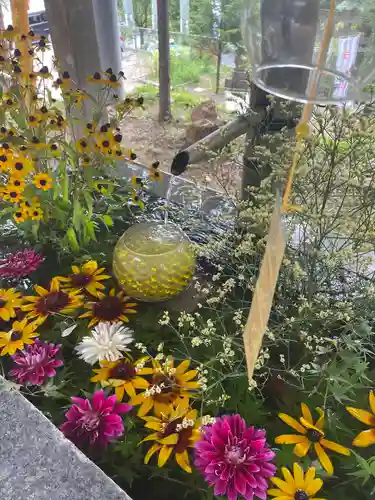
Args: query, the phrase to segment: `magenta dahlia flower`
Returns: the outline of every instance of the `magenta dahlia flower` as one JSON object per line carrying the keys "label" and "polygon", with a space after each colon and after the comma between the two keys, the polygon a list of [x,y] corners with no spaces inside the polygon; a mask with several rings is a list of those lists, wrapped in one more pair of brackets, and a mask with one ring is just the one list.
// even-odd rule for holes
{"label": "magenta dahlia flower", "polygon": [[120,414],[130,412],[132,405],[121,403],[116,403],[116,395],[106,397],[103,390],[98,390],[93,395],[92,400],[75,397],[72,397],[73,404],[65,415],[67,421],[60,428],[64,435],[80,447],[86,442],[92,445],[106,446],[109,442],[120,436],[124,433],[124,426]]}
{"label": "magenta dahlia flower", "polygon": [[265,500],[267,496],[268,479],[276,473],[276,466],[271,462],[276,455],[269,447],[266,441],[266,431],[247,426],[243,418],[238,413],[217,418],[214,424],[204,427],[202,431],[201,439],[195,443],[195,466],[202,474],[209,485],[214,487],[214,494],[218,496],[227,496],[228,500],[234,500],[242,496],[247,500],[251,500],[255,497]]}
{"label": "magenta dahlia flower", "polygon": [[55,369],[63,365],[63,361],[60,359],[56,359],[56,355],[59,354],[61,346],[50,343],[42,343],[39,339],[35,339],[34,345],[26,345],[24,350],[19,352],[11,357],[17,366],[8,372],[11,376],[15,377],[17,382],[23,385],[28,383],[32,385],[43,385],[49,377],[53,377],[56,373]]}
{"label": "magenta dahlia flower", "polygon": [[0,260],[0,278],[20,278],[28,276],[31,272],[35,271],[44,260],[44,258],[33,250],[25,249],[25,250],[10,254],[6,258]]}

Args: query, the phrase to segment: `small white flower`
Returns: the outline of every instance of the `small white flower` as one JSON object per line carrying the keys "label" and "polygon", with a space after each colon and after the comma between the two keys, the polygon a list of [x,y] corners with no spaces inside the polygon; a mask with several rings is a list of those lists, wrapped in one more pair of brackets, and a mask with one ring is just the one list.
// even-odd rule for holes
{"label": "small white flower", "polygon": [[94,364],[100,360],[115,361],[123,357],[123,352],[130,351],[126,346],[133,341],[133,331],[125,326],[121,323],[116,323],[112,324],[105,322],[101,322],[91,331],[91,336],[85,336],[75,349],[77,351],[80,358],[90,364]]}

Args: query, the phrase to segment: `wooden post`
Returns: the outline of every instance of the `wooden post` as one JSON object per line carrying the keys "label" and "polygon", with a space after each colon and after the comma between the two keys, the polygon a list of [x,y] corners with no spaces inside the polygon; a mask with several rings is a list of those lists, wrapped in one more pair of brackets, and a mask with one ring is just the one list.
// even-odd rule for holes
{"label": "wooden post", "polygon": [[169,35],[169,25],[168,0],[157,0],[158,41],[159,47],[159,122],[170,120],[171,116],[170,101],[170,58]]}
{"label": "wooden post", "polygon": [[[28,16],[28,0],[11,0],[11,4],[12,22],[15,28],[19,29],[21,35],[27,35],[30,30]],[[32,56],[28,52],[28,41],[20,40],[16,42],[16,48],[20,50],[22,56],[20,60],[21,68],[27,75],[32,72],[33,67],[33,63]]]}

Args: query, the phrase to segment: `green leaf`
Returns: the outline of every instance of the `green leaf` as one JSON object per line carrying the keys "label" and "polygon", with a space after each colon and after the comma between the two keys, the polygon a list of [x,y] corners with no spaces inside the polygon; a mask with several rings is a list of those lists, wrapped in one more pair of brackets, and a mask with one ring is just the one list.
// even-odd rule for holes
{"label": "green leaf", "polygon": [[85,199],[88,211],[88,218],[91,219],[93,212],[93,200],[91,195],[90,192],[84,190],[83,195]]}
{"label": "green leaf", "polygon": [[103,221],[106,226],[111,227],[113,226],[113,222],[112,218],[108,215],[103,215],[102,218]]}
{"label": "green leaf", "polygon": [[76,231],[79,232],[81,226],[82,218],[82,208],[78,199],[75,199],[73,205],[73,215],[72,219],[73,225]]}
{"label": "green leaf", "polygon": [[68,243],[73,252],[79,252],[80,248],[76,235],[76,234],[73,228],[69,228],[66,234]]}

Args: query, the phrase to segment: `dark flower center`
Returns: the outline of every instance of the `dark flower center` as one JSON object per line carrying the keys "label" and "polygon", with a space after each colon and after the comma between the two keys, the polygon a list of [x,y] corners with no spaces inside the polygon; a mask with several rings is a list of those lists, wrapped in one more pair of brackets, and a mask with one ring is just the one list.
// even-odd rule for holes
{"label": "dark flower center", "polygon": [[101,78],[101,77],[99,72],[95,72],[93,76],[94,79],[96,80],[100,80]]}
{"label": "dark flower center", "polygon": [[81,141],[80,142],[81,147],[85,148],[87,145],[86,141],[83,140]]}
{"label": "dark flower center", "polygon": [[183,428],[178,431],[177,426],[181,425],[183,421],[183,418],[179,418],[167,424],[163,432],[163,438],[173,434],[178,433],[178,441],[176,445],[175,444],[175,449],[176,453],[181,453],[187,448],[189,443],[189,439],[191,438],[192,434],[193,427],[190,426],[186,428]]}
{"label": "dark flower center", "polygon": [[323,435],[322,433],[317,430],[311,429],[309,429],[308,432],[308,437],[311,442],[316,443],[320,441],[322,439]]}
{"label": "dark flower center", "polygon": [[2,299],[0,299],[0,308],[4,307],[5,303],[6,305],[6,300]]}
{"label": "dark flower center", "polygon": [[21,171],[24,167],[22,163],[20,162],[16,162],[15,164],[15,168],[17,171]]}
{"label": "dark flower center", "polygon": [[11,341],[14,342],[20,340],[22,337],[22,332],[18,331],[12,331],[11,336]]}
{"label": "dark flower center", "polygon": [[226,446],[225,455],[226,460],[232,465],[237,465],[243,463],[246,459],[246,455],[244,451],[241,446],[237,445],[234,445],[230,446]]}
{"label": "dark flower center", "polygon": [[44,179],[40,179],[39,183],[41,183],[39,184],[43,186],[46,185],[46,180]]}
{"label": "dark flower center", "polygon": [[11,198],[17,198],[18,194],[17,192],[10,192],[9,194]]}
{"label": "dark flower center", "polygon": [[7,156],[5,155],[1,155],[0,157],[0,161],[2,162],[6,162],[7,160]]}
{"label": "dark flower center", "polygon": [[81,287],[85,286],[92,281],[92,276],[84,274],[85,273],[81,273],[79,274],[73,274],[69,276],[72,286],[77,287]]}
{"label": "dark flower center", "polygon": [[297,490],[294,497],[295,500],[309,500],[310,497],[309,496],[304,490]]}
{"label": "dark flower center", "polygon": [[160,393],[157,393],[152,397],[157,401],[169,404],[173,403],[180,394],[180,389],[176,382],[175,378],[162,373],[158,373],[152,377],[152,384],[160,387],[161,391]]}
{"label": "dark flower center", "polygon": [[110,142],[106,140],[102,142],[103,147],[108,147],[110,143],[108,143]]}
{"label": "dark flower center", "polygon": [[130,380],[135,377],[136,373],[136,371],[133,364],[129,361],[123,361],[113,368],[110,373],[110,377],[108,378],[113,378],[123,380]]}
{"label": "dark flower center", "polygon": [[81,425],[85,431],[86,431],[90,432],[95,430],[99,427],[100,423],[100,416],[95,412],[88,412],[84,414],[80,420]]}
{"label": "dark flower center", "polygon": [[121,299],[115,296],[110,296],[104,298],[93,305],[93,310],[94,316],[101,320],[108,321],[112,321],[118,318],[122,314],[123,310],[123,303]]}
{"label": "dark flower center", "polygon": [[38,300],[36,309],[39,313],[43,314],[52,313],[58,312],[66,307],[69,303],[69,295],[62,291],[57,292],[51,292],[44,296],[43,296]]}

